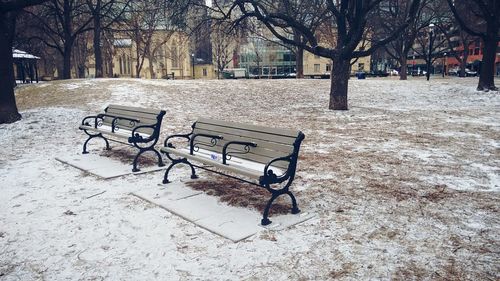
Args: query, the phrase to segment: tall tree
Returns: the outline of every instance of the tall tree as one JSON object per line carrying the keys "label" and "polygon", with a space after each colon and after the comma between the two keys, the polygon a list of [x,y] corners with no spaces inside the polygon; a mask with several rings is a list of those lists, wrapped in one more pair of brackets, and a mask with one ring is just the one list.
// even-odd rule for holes
{"label": "tall tree", "polygon": [[101,35],[103,31],[109,29],[111,25],[119,21],[131,1],[132,0],[86,0],[87,5],[91,15],[93,23],[93,45],[95,64],[95,77],[99,78],[103,77],[103,66],[102,43]]}
{"label": "tall tree", "polygon": [[494,75],[495,61],[498,43],[500,40],[500,1],[496,0],[477,0],[473,1],[467,0],[447,0],[449,6],[460,26],[467,32],[472,35],[480,37],[483,42],[483,56],[479,80],[477,90],[483,91],[498,90],[494,83]]}
{"label": "tall tree", "polygon": [[[390,42],[384,46],[386,53],[398,62],[400,67],[400,80],[407,80],[407,61],[408,55],[418,35],[424,28],[428,27],[434,15],[428,7],[430,0],[421,0],[417,10],[416,16],[410,21],[408,26],[405,31],[399,34],[394,41]],[[396,29],[407,21],[407,16],[410,8],[408,0],[387,0],[382,2],[377,11],[376,17],[373,17],[375,29],[380,31],[382,35],[380,36],[386,36],[393,33],[395,29]]]}
{"label": "tall tree", "polygon": [[89,15],[86,3],[82,0],[50,0],[38,9],[31,11],[31,15],[36,21],[32,27],[40,31],[35,37],[43,42],[49,47],[53,48],[59,52],[63,59],[62,75],[59,77],[63,79],[71,79],[71,73],[72,53],[74,44],[78,36],[92,29],[92,17]]}
{"label": "tall tree", "polygon": [[[151,77],[155,76],[153,66],[157,53],[168,41],[173,34],[173,30],[167,28],[168,24],[169,8],[169,3],[161,0],[147,0],[145,1],[135,1],[131,3],[129,11],[125,15],[124,28],[129,37],[133,40],[136,46],[135,50],[136,52],[135,57],[136,61],[135,66],[135,73],[137,78],[139,78],[146,58],[148,59]],[[160,36],[155,36],[161,32],[165,33]]]}
{"label": "tall tree", "polygon": [[[369,55],[378,48],[391,41],[404,30],[415,16],[420,0],[411,0],[410,8],[406,17],[406,21],[395,29],[393,33],[385,37],[372,41],[369,48],[357,49],[360,42],[367,37],[367,21],[383,0],[317,0],[305,1],[308,5],[303,7],[311,15],[303,20],[283,10],[289,4],[289,0],[274,1],[268,0],[235,0],[230,13],[237,18],[236,23],[247,18],[256,18],[266,26],[270,32],[284,43],[302,48],[314,54],[331,59],[333,63],[331,81],[329,108],[336,110],[348,110],[348,104],[347,100],[349,74],[352,59]],[[327,26],[336,29],[335,45],[331,46],[322,39],[319,30]],[[306,39],[303,41],[291,39],[287,34],[293,33],[294,28]],[[314,17],[314,22],[308,19]]]}
{"label": "tall tree", "polygon": [[220,21],[213,24],[211,30],[211,37],[213,54],[215,62],[217,69],[217,75],[220,80],[220,75],[233,59],[233,55],[237,46],[239,34],[238,30],[231,27],[230,23],[224,21]]}
{"label": "tall tree", "polygon": [[[469,54],[469,48],[476,38],[463,30],[453,16],[452,14],[451,17],[438,21],[436,25],[442,34],[443,34],[449,49],[448,55],[454,57],[459,63],[459,70],[458,77],[465,77],[466,75],[465,71]],[[462,46],[463,50],[457,50],[457,46]]]}
{"label": "tall tree", "polygon": [[11,123],[21,119],[21,115],[19,114],[15,99],[14,89],[15,83],[14,79],[13,58],[13,44],[15,31],[16,19],[17,15],[23,8],[40,4],[44,2],[44,0],[1,0],[0,3],[0,84],[0,124]]}

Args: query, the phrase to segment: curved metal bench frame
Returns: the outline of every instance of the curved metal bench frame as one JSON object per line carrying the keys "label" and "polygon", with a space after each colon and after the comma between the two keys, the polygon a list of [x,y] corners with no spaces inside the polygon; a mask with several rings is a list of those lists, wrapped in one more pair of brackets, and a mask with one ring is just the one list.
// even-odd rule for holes
{"label": "curved metal bench frame", "polygon": [[[291,213],[294,214],[300,213],[296,199],[292,192],[290,191],[290,187],[295,177],[298,157],[300,146],[305,136],[301,131],[293,144],[293,153],[270,160],[265,166],[262,176],[259,177],[258,183],[250,181],[241,177],[234,176],[212,169],[199,165],[193,164],[186,157],[174,158],[169,154],[176,154],[160,149],[172,162],[165,172],[163,182],[165,184],[169,183],[168,176],[171,169],[178,164],[185,164],[191,167],[191,179],[199,178],[196,174],[195,167],[257,186],[262,187],[271,193],[271,197],[268,202],[264,210],[261,225],[267,225],[271,223],[269,219],[269,212],[273,202],[280,196],[285,194],[289,196],[292,204]],[[196,121],[192,126],[192,133],[184,134],[179,134],[168,136],[164,142],[164,146],[175,150],[175,146],[170,141],[175,138],[185,138],[189,145],[190,155],[193,155],[196,150],[196,138],[201,136],[210,138],[213,146],[224,137],[216,135],[194,134],[193,132],[196,126]],[[250,147],[256,147],[256,143],[240,141],[227,142],[222,152],[223,164],[228,165],[227,161],[231,154],[227,152],[228,145],[238,145],[243,146],[244,151],[250,151]],[[289,163],[285,172],[281,175],[276,175],[270,166],[276,161],[285,161]],[[282,187],[276,187],[274,186],[282,184]]]}
{"label": "curved metal bench frame", "polygon": [[[90,140],[94,138],[100,138],[104,139],[106,146],[106,150],[110,150],[109,141],[112,141],[129,145],[138,149],[139,151],[134,158],[132,171],[135,172],[141,171],[137,166],[139,156],[148,151],[154,152],[158,159],[158,166],[163,167],[164,165],[160,152],[153,147],[158,143],[162,120],[166,112],[162,110],[156,117],[157,123],[155,124],[134,126],[140,124],[140,119],[131,118],[104,113],[93,116],[87,116],[82,120],[81,125],[91,127],[98,130],[103,124],[104,117],[112,118],[111,125],[111,131],[104,133],[107,135],[117,138],[113,139],[105,137],[102,132],[98,132],[80,127],[79,129],[84,131],[89,136],[84,143],[82,154],[88,154],[87,145]],[[129,121],[131,126],[135,127],[130,132],[130,136],[128,137],[115,133],[119,130],[123,129],[117,123],[122,120]],[[147,137],[144,137],[138,133],[141,128],[151,128],[154,132]],[[127,139],[127,143],[117,140],[118,139]],[[128,132],[129,130],[122,130]],[[108,107],[104,110],[107,111]]]}

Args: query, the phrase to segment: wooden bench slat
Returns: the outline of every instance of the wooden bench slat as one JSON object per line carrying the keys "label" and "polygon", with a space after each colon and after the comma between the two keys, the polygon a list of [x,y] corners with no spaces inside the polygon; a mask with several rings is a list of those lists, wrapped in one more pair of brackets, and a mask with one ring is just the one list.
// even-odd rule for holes
{"label": "wooden bench slat", "polygon": [[[240,154],[233,154],[233,157],[236,157],[258,162],[263,164],[267,164],[271,160],[275,158],[287,156],[292,152],[288,153],[261,148],[257,147],[250,147],[250,151],[248,153]],[[201,142],[196,141],[202,149],[213,151],[218,153],[222,153],[223,147],[228,142],[220,139],[216,146],[211,147],[210,139],[206,138]],[[230,152],[244,152],[244,146],[236,145],[231,145],[227,151]],[[282,161],[276,165],[286,169],[289,163]],[[202,139],[200,136],[200,141]]]}
{"label": "wooden bench slat", "polygon": [[[262,149],[274,151],[280,155],[287,155],[293,152],[293,146],[289,145],[285,145],[277,143],[273,143],[264,141],[257,139],[245,138],[237,136],[228,135],[223,135],[224,139],[217,142],[222,145],[230,141],[246,141],[253,142],[257,144],[256,150],[254,151],[258,151]],[[210,138],[202,137],[198,137],[199,140],[205,142],[210,142]],[[204,132],[210,132],[210,134],[215,134],[219,132],[207,131]],[[260,153],[256,152],[257,154],[262,154]]]}
{"label": "wooden bench slat", "polygon": [[241,137],[250,139],[261,140],[266,142],[277,143],[287,145],[293,145],[297,137],[289,137],[258,132],[249,131],[241,129],[223,127],[205,124],[200,124],[196,123],[195,132],[197,131],[204,132],[202,131],[210,132],[214,132],[219,135],[226,135],[234,137]]}
{"label": "wooden bench slat", "polygon": [[157,115],[147,113],[143,113],[127,111],[116,109],[108,109],[107,113],[111,115],[121,116],[131,118],[137,119],[141,121],[141,123],[148,124],[153,124],[157,123]]}
{"label": "wooden bench slat", "polygon": [[263,171],[264,165],[262,165],[262,170],[252,169],[248,167],[242,166],[236,165],[238,164],[231,163],[231,165],[225,165],[220,162],[211,159],[205,156],[198,154],[190,155],[189,150],[185,149],[175,149],[166,147],[162,147],[161,151],[169,153],[205,164],[213,166],[218,168],[224,170],[232,172],[246,176],[253,179],[257,180],[263,175]]}
{"label": "wooden bench slat", "polygon": [[255,125],[246,124],[227,121],[208,119],[210,118],[202,118],[197,119],[197,123],[211,125],[226,127],[235,129],[251,131],[284,136],[295,138],[298,136],[299,132],[295,130],[284,129],[280,128],[274,128]]}
{"label": "wooden bench slat", "polygon": [[134,107],[125,106],[113,104],[111,104],[107,106],[107,108],[108,110],[113,109],[119,109],[133,112],[142,113],[147,113],[151,114],[158,115],[160,114],[162,110],[152,109],[148,108]]}

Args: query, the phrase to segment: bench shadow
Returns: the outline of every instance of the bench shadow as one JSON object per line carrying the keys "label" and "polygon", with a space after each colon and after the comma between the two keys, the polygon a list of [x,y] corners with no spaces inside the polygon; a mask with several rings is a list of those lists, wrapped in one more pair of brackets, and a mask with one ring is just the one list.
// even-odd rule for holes
{"label": "bench shadow", "polygon": [[[195,190],[202,191],[208,195],[218,197],[219,200],[231,206],[254,209],[260,213],[265,209],[266,205],[272,195],[266,190],[240,181],[225,177],[214,175],[210,175],[209,179],[190,181],[185,184]],[[287,197],[283,196],[273,202],[273,204],[270,210],[270,214],[289,214],[291,206]]]}

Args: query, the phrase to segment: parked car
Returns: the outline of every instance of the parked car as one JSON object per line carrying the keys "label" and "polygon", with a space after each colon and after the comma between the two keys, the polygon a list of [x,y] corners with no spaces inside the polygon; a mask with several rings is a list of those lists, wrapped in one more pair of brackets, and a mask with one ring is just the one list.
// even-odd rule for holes
{"label": "parked car", "polygon": [[475,71],[469,70],[471,69],[466,68],[465,71],[465,75],[468,77],[473,77],[477,76],[477,72]]}
{"label": "parked car", "polygon": [[391,76],[398,76],[399,75],[399,71],[395,69],[391,69],[389,72]]}
{"label": "parked car", "polygon": [[454,69],[449,69],[448,71],[448,75],[453,76],[458,76],[459,72],[459,69],[457,68],[452,68]]}
{"label": "parked car", "polygon": [[[459,76],[460,72],[460,69],[458,68],[453,68],[448,71],[448,75],[453,76]],[[468,68],[466,68],[465,71],[465,76],[470,77],[477,76],[477,72],[475,71],[473,71]]]}

